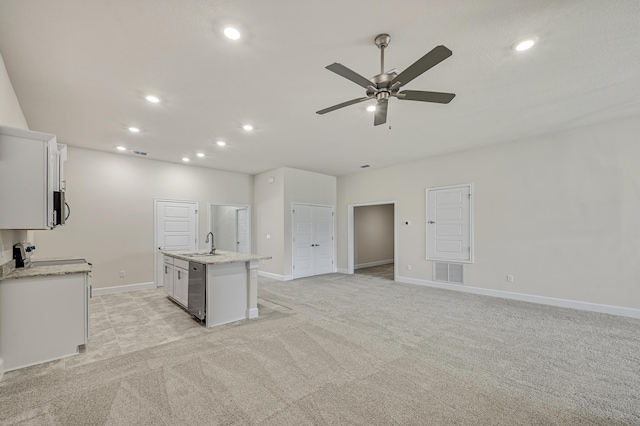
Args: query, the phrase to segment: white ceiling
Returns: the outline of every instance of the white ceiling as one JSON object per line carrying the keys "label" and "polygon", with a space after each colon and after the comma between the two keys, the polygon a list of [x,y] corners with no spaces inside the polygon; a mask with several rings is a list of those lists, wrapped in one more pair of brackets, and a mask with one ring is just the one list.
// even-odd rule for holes
{"label": "white ceiling", "polygon": [[[612,119],[640,115],[640,2],[636,0],[410,0],[390,2],[377,0],[269,1],[247,0],[1,0],[0,5],[0,50],[30,129],[56,134],[62,143],[110,152],[118,145],[149,152],[149,158],[180,163],[183,155],[194,158],[190,164],[253,174],[284,166],[337,175],[357,172],[364,163],[378,168],[421,158],[534,136]],[[439,43],[453,50],[453,56],[409,83],[405,89],[451,92],[458,94],[449,105],[390,100],[387,125],[373,127],[373,114],[365,111],[366,102],[320,116],[314,111],[365,95],[361,87],[323,68],[337,61],[368,78],[379,73],[379,51],[372,42],[377,34],[387,32],[393,38],[385,55],[386,68],[403,70]],[[531,34],[540,40],[532,50],[520,54],[511,48],[516,41]],[[229,24],[239,27],[244,37],[236,43],[226,39],[221,30]],[[158,95],[164,102],[153,105],[143,99],[149,93]],[[249,121],[257,128],[249,134],[240,127]],[[220,138],[230,144],[221,149],[213,143]],[[128,132],[128,126],[140,127],[139,135]],[[201,160],[194,156],[199,150],[208,155]]]}

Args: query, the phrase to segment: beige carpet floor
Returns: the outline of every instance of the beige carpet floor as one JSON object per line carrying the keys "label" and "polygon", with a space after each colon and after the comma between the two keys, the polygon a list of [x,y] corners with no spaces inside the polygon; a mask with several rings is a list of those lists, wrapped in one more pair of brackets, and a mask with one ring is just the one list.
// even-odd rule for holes
{"label": "beige carpet floor", "polygon": [[333,274],[288,282],[260,279],[260,318],[219,327],[212,332],[74,367],[11,380],[10,373],[0,383],[0,425],[186,425],[591,425],[640,425],[640,320],[558,308],[396,283],[373,276]]}

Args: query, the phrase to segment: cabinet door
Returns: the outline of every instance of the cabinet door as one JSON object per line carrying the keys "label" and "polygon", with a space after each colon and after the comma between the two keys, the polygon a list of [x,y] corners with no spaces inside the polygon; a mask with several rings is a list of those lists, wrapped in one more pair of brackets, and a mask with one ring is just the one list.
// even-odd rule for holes
{"label": "cabinet door", "polygon": [[174,297],[174,266],[166,263],[164,264],[163,287],[166,294],[171,297]]}
{"label": "cabinet door", "polygon": [[187,306],[187,299],[186,297],[188,289],[188,272],[184,269],[175,267],[174,272],[174,299],[184,306]]}

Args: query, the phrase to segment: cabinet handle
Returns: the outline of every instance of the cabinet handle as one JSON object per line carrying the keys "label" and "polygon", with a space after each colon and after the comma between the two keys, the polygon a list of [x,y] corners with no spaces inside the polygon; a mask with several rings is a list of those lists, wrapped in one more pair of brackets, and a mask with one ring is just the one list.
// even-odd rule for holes
{"label": "cabinet handle", "polygon": [[165,264],[164,269],[164,273],[167,274],[167,267]]}
{"label": "cabinet handle", "polygon": [[178,271],[178,280],[182,279],[181,278],[181,271]]}

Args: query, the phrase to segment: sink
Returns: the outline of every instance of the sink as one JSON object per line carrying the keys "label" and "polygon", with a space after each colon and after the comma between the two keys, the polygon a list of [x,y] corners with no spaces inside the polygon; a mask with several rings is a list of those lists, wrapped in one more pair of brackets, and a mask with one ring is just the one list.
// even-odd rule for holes
{"label": "sink", "polygon": [[191,254],[183,254],[183,256],[188,257],[203,257],[216,256],[221,255],[217,253],[213,254],[209,253],[193,253]]}
{"label": "sink", "polygon": [[68,265],[71,264],[83,264],[88,262],[84,259],[64,259],[62,260],[54,260],[32,261],[29,267],[48,266]]}

